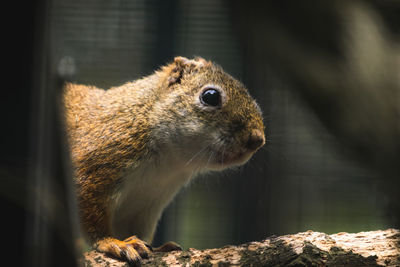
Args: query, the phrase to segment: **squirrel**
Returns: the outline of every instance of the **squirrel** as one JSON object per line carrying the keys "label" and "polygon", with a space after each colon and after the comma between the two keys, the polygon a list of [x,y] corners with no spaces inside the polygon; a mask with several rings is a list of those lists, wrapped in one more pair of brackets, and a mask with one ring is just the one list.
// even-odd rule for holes
{"label": "squirrel", "polygon": [[[152,252],[152,247],[148,244],[152,241],[157,223],[164,209],[183,186],[198,173],[216,170],[221,170],[246,163],[256,151],[265,144],[264,127],[261,110],[255,100],[251,97],[243,84],[232,77],[216,64],[199,57],[192,59],[177,56],[172,63],[162,67],[147,77],[105,90],[90,86],[69,83],[65,84],[62,96],[66,129],[74,173],[74,182],[82,227],[91,245],[97,250],[122,260],[138,264]],[[156,250],[161,251],[181,249],[176,243],[170,242]],[[135,235],[123,240],[123,238],[131,235]]]}

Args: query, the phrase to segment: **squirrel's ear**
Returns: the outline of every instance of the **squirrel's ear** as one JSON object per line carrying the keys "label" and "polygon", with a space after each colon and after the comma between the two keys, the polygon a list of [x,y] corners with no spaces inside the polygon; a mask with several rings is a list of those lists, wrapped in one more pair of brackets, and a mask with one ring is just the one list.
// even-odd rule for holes
{"label": "squirrel's ear", "polygon": [[169,85],[171,85],[175,83],[179,83],[184,73],[190,73],[194,71],[196,71],[210,63],[205,60],[205,59],[198,57],[197,56],[194,60],[179,56],[174,58],[174,62],[172,64],[173,66],[170,73],[168,81]]}
{"label": "squirrel's ear", "polygon": [[206,65],[207,63],[208,62],[204,59],[200,57],[196,57],[194,60],[179,56],[174,58],[174,63],[178,66],[182,66],[180,67],[192,69],[202,67]]}

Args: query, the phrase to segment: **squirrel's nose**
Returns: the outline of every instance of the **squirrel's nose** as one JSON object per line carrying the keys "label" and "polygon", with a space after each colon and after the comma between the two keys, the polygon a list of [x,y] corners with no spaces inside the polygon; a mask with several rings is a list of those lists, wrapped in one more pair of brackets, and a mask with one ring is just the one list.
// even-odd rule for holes
{"label": "squirrel's nose", "polygon": [[257,129],[253,129],[251,132],[248,140],[246,146],[249,150],[254,151],[261,147],[265,144],[265,140],[264,133],[261,131]]}

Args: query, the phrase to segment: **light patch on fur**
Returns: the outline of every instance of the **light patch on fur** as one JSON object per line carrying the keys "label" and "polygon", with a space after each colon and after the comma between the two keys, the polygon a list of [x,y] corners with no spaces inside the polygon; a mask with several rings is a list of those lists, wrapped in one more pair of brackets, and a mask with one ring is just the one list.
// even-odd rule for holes
{"label": "light patch on fur", "polygon": [[115,209],[112,215],[112,222],[113,230],[117,237],[123,238],[132,235],[136,235],[147,242],[151,242],[156,228],[157,223],[165,207],[169,204],[176,194],[183,186],[187,184],[194,172],[193,166],[182,166],[182,159],[167,156],[158,162],[146,163],[146,165],[132,171],[123,178],[123,182],[112,198]]}

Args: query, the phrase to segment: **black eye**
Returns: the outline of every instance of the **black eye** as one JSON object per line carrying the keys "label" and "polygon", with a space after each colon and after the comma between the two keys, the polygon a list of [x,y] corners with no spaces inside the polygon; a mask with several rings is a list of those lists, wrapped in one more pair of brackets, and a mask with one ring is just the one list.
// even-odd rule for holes
{"label": "black eye", "polygon": [[211,89],[206,89],[201,95],[200,97],[201,101],[203,104],[215,107],[217,107],[221,105],[221,95],[219,91],[215,89],[209,88]]}

